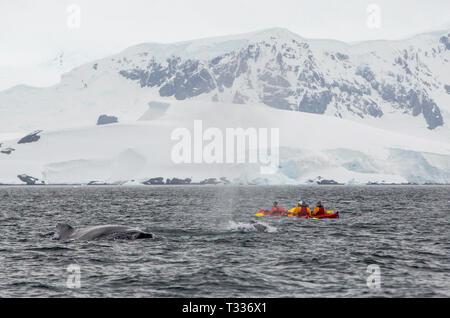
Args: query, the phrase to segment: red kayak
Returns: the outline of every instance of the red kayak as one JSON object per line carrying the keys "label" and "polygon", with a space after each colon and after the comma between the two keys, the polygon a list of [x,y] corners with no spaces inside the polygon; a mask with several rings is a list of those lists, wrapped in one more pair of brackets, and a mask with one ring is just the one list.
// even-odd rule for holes
{"label": "red kayak", "polygon": [[270,211],[266,210],[258,209],[258,212],[254,215],[257,216],[275,216],[284,217],[297,218],[301,218],[310,219],[308,218],[315,219],[334,219],[339,218],[339,212],[329,211],[328,210],[326,214],[313,216],[309,217],[310,216],[300,216],[294,215],[291,213],[286,213],[276,212],[272,214]]}

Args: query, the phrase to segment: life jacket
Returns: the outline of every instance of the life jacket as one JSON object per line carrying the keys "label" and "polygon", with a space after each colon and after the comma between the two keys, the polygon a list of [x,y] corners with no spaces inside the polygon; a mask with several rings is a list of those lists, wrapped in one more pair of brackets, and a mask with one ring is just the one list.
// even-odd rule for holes
{"label": "life jacket", "polygon": [[294,215],[298,215],[301,211],[301,207],[298,207],[298,206],[288,211]]}
{"label": "life jacket", "polygon": [[311,212],[310,211],[309,207],[303,207],[302,205],[300,212],[300,216],[309,216]]}
{"label": "life jacket", "polygon": [[277,207],[273,207],[271,211],[270,212],[271,215],[276,214],[282,214],[287,213],[282,207],[278,206]]}
{"label": "life jacket", "polygon": [[326,211],[324,207],[322,206],[318,207],[320,206],[317,206],[314,211],[313,214],[314,215],[322,215],[326,214]]}

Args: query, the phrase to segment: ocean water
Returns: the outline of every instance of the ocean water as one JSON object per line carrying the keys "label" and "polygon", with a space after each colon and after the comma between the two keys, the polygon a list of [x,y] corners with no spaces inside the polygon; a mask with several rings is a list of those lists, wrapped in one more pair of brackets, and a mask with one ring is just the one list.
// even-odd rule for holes
{"label": "ocean water", "polygon": [[[279,186],[275,187],[263,186],[154,186],[122,187],[102,186],[76,187],[37,186],[33,187],[0,187],[0,297],[450,297],[450,186],[445,186]],[[154,239],[130,241],[121,240],[73,241],[63,242],[52,239],[57,223],[68,223],[75,227],[110,224],[121,224],[135,227],[154,233]],[[312,203],[320,200],[330,209],[339,211],[342,218],[334,220],[311,220],[253,216],[257,208],[269,208],[275,199],[285,208],[292,208],[300,198]]]}

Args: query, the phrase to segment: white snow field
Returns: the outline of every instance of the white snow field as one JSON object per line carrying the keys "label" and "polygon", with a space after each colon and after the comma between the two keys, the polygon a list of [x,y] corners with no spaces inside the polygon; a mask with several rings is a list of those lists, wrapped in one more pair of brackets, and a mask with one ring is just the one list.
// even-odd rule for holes
{"label": "white snow field", "polygon": [[[99,126],[91,126],[42,132],[38,141],[24,144],[17,144],[18,139],[3,141],[1,150],[10,147],[16,150],[9,155],[0,154],[0,183],[22,184],[17,175],[26,174],[37,178],[48,184],[83,184],[92,181],[132,184],[154,177],[174,178],[191,178],[196,181],[211,177],[225,177],[236,182],[248,182],[262,184],[303,184],[319,177],[344,183],[359,184],[370,182],[392,182],[396,183],[411,182],[433,182],[450,183],[450,143],[415,137],[372,127],[353,121],[327,116],[280,110],[259,104],[242,105],[216,102],[178,101],[167,102],[155,101],[149,105],[156,106],[156,117],[152,118],[152,108],[137,115],[135,121]],[[260,174],[260,164],[246,163],[188,163],[176,164],[171,157],[172,149],[179,142],[170,138],[176,128],[188,128],[194,140],[194,120],[202,120],[204,131],[209,128],[217,128],[225,135],[226,128],[279,128],[280,166],[274,174]],[[212,141],[204,140],[205,147]]]}

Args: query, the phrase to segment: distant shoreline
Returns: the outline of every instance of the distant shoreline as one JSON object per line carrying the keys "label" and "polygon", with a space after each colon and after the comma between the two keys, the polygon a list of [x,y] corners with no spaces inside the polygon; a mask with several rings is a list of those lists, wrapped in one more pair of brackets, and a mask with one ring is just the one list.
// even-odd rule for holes
{"label": "distant shoreline", "polygon": [[380,184],[300,184],[296,185],[288,184],[271,185],[257,184],[210,184],[192,183],[190,184],[152,184],[154,185],[136,184],[131,185],[123,184],[97,184],[93,185],[85,184],[36,184],[32,185],[22,184],[0,184],[0,187],[67,187],[71,186],[82,187],[178,187],[201,186],[233,187],[251,186],[262,187],[282,187],[286,186],[295,187],[361,187],[373,187],[377,186],[384,187],[393,186],[391,187],[406,186],[416,187],[437,186],[450,186],[450,184]]}

